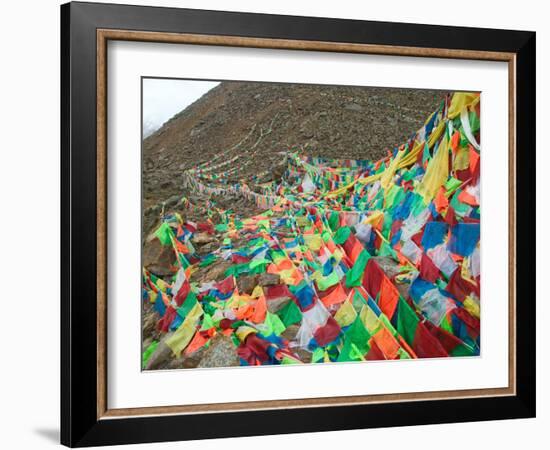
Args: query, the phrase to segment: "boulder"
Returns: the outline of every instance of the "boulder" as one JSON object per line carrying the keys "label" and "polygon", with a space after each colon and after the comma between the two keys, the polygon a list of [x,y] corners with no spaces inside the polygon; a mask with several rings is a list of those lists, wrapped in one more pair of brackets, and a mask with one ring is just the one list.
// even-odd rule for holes
{"label": "boulder", "polygon": [[283,338],[289,341],[294,341],[298,332],[299,328],[300,330],[300,325],[298,324],[294,324],[289,326],[285,329],[281,335]]}
{"label": "boulder", "polygon": [[405,299],[406,299],[409,297],[410,283],[395,283],[400,295]]}
{"label": "boulder", "polygon": [[192,354],[187,356],[183,355],[181,357],[173,359],[168,364],[167,369],[183,369],[196,368],[198,365],[206,350],[205,347],[202,347],[196,351]]}
{"label": "boulder", "polygon": [[345,104],[345,109],[351,111],[355,111],[359,112],[363,110],[363,107],[360,105],[356,103],[350,103],[346,105]]}
{"label": "boulder", "polygon": [[258,282],[258,275],[242,275],[237,278],[237,285],[239,293],[251,295]]}
{"label": "boulder", "polygon": [[210,242],[200,247],[200,254],[206,254],[211,253],[218,249],[219,247],[219,243],[214,241],[215,242]]}
{"label": "boulder", "polygon": [[263,287],[264,286],[277,285],[281,283],[279,274],[263,273],[259,275],[258,284]]}
{"label": "boulder", "polygon": [[223,280],[226,276],[224,275],[226,270],[234,264],[230,261],[223,260],[219,260],[208,266],[200,269],[193,275],[193,279],[200,283],[214,282]]}
{"label": "boulder", "polygon": [[281,297],[273,299],[267,300],[267,308],[270,313],[275,313],[281,309],[290,301],[291,301],[291,298],[287,297]]}
{"label": "boulder", "polygon": [[225,367],[240,366],[240,361],[236,347],[230,337],[228,337],[222,334],[217,334],[212,340],[209,346],[205,351],[197,367],[201,368],[214,367]]}
{"label": "boulder", "polygon": [[194,234],[191,240],[193,244],[195,244],[198,246],[204,245],[215,241],[216,240],[215,236],[209,234],[205,232],[200,232]]}
{"label": "boulder", "polygon": [[298,349],[293,349],[294,352],[302,362],[306,364],[311,363],[312,357],[312,353],[305,349],[301,348],[296,348]]}
{"label": "boulder", "polygon": [[157,276],[168,276],[174,273],[173,266],[176,262],[175,254],[172,246],[163,246],[158,239],[154,238],[155,239],[148,240],[144,243],[142,257],[144,267]]}
{"label": "boulder", "polygon": [[181,199],[181,195],[177,194],[170,197],[164,202],[166,207],[167,207],[171,208],[175,206],[179,203]]}
{"label": "boulder", "polygon": [[155,311],[151,311],[144,314],[143,316],[142,329],[142,333],[143,337],[149,337],[154,335],[156,331],[156,327],[158,322],[158,315]]}
{"label": "boulder", "polygon": [[400,272],[400,267],[399,263],[392,258],[388,256],[375,256],[371,258],[377,263],[388,278],[393,279],[394,276]]}
{"label": "boulder", "polygon": [[166,340],[171,337],[173,333],[168,333],[162,338],[153,354],[150,357],[145,367],[145,370],[156,370],[166,368],[170,362],[172,358],[173,353],[169,346],[166,344]]}

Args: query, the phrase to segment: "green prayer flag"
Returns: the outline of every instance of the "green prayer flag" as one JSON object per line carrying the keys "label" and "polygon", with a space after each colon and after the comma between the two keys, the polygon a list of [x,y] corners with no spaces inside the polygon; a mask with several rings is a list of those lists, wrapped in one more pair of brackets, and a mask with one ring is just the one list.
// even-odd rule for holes
{"label": "green prayer flag", "polygon": [[228,229],[228,224],[226,223],[222,223],[215,225],[215,230],[219,232],[226,232]]}
{"label": "green prayer flag", "polygon": [[249,267],[249,263],[244,263],[240,264],[236,264],[229,267],[225,270],[224,274],[226,277],[232,275],[237,277],[242,274],[244,273],[248,273],[250,271]]}
{"label": "green prayer flag", "polygon": [[271,313],[267,311],[266,316],[264,323],[265,328],[266,326],[265,334],[268,335],[274,334],[278,336],[286,329],[285,325],[283,323],[276,314]]}
{"label": "green prayer flag", "polygon": [[203,317],[201,329],[201,331],[208,330],[214,327],[215,325],[213,320],[210,314],[205,313]]}
{"label": "green prayer flag", "polygon": [[336,285],[339,281],[340,280],[338,274],[334,269],[328,276],[324,277],[321,276],[316,280],[319,290],[324,291],[328,289],[330,287]]}
{"label": "green prayer flag", "polygon": [[417,315],[404,299],[400,296],[398,303],[397,331],[409,345],[413,344],[417,326],[419,322]]}
{"label": "green prayer flag", "polygon": [[422,163],[425,164],[430,158],[430,152],[428,143],[426,140],[423,150]]}
{"label": "green prayer flag", "polygon": [[178,253],[179,260],[182,267],[185,269],[190,266],[190,264],[186,257],[185,257],[183,253]]}
{"label": "green prayer flag", "polygon": [[206,267],[210,265],[216,261],[218,259],[216,255],[212,254],[210,254],[199,263],[199,267]]}
{"label": "green prayer flag", "polygon": [[294,301],[289,301],[282,309],[277,312],[277,314],[280,318],[285,327],[289,327],[291,325],[301,322],[302,318],[302,313],[299,308]]}
{"label": "green prayer flag", "polygon": [[358,315],[355,320],[352,324],[344,333],[346,341],[349,341],[357,346],[357,348],[366,353],[368,345],[368,341],[370,340],[371,336]]}
{"label": "green prayer flag", "polygon": [[293,358],[287,357],[289,356],[284,355],[281,361],[281,364],[285,365],[294,364],[300,364],[300,362]]}
{"label": "green prayer flag", "polygon": [[450,355],[454,357],[457,356],[474,356],[476,353],[473,348],[463,343],[458,345],[452,350],[451,349]]}
{"label": "green prayer flag", "polygon": [[182,305],[177,309],[177,313],[184,319],[197,303],[197,297],[195,293],[191,291],[187,296]]}
{"label": "green prayer flag", "polygon": [[158,346],[159,342],[157,341],[153,341],[142,354],[142,368],[145,368],[149,359],[154,352]]}
{"label": "green prayer flag", "polygon": [[366,265],[370,257],[369,253],[366,250],[362,250],[353,266],[346,274],[346,287],[350,288],[351,287],[360,286],[362,282],[363,274],[364,274]]}
{"label": "green prayer flag", "polygon": [[168,245],[172,243],[172,239],[173,233],[171,227],[165,222],[163,222],[155,232],[154,235],[158,238],[162,245]]}
{"label": "green prayer flag", "polygon": [[447,315],[444,315],[442,320],[440,324],[440,328],[450,333],[450,334],[454,334],[452,327],[448,319]]}
{"label": "green prayer flag", "polygon": [[260,258],[258,259],[252,259],[249,263],[249,265],[250,269],[254,269],[259,266],[262,265],[269,264],[271,261],[265,258],[261,259]]}
{"label": "green prayer flag", "polygon": [[397,336],[397,332],[387,317],[384,313],[381,313],[379,317],[379,319],[390,332],[393,336]]}
{"label": "green prayer flag", "polygon": [[402,348],[400,348],[399,347],[398,352],[399,359],[411,359],[410,355]]}
{"label": "green prayer flag", "polygon": [[342,245],[348,238],[351,232],[350,228],[346,226],[347,227],[342,227],[338,229],[334,235],[333,241],[334,239],[335,244],[340,245]]}
{"label": "green prayer flag", "polygon": [[[337,362],[346,362],[357,361],[361,359],[357,357],[355,350],[354,352],[354,344],[348,339],[346,339],[337,359]],[[355,348],[357,348],[356,345]]]}
{"label": "green prayer flag", "polygon": [[444,186],[445,189],[448,195],[456,190],[462,183],[461,181],[451,176],[447,181]]}
{"label": "green prayer flag", "polygon": [[265,273],[267,269],[267,263],[265,262],[263,263],[258,265],[251,269],[250,268],[250,273],[254,274],[258,274]]}
{"label": "green prayer flag", "polygon": [[469,118],[470,126],[472,134],[474,134],[478,132],[480,128],[480,122],[479,118],[475,112],[476,111],[470,111],[469,114]]}
{"label": "green prayer flag", "polygon": [[322,362],[324,359],[324,348],[320,347],[318,347],[313,351],[312,358],[312,363],[316,363],[320,361]]}
{"label": "green prayer flag", "polygon": [[330,227],[332,231],[336,231],[338,227],[339,223],[339,216],[337,212],[333,211],[330,216],[328,222]]}
{"label": "green prayer flag", "polygon": [[450,202],[450,204],[458,215],[463,215],[467,214],[471,207],[470,206],[466,204],[461,202],[458,198],[462,190],[458,189],[455,193],[452,198]]}
{"label": "green prayer flag", "polygon": [[378,252],[378,256],[382,257],[385,256],[389,256],[395,259],[397,259],[395,251],[391,246],[390,244],[384,241],[381,242],[380,248]]}

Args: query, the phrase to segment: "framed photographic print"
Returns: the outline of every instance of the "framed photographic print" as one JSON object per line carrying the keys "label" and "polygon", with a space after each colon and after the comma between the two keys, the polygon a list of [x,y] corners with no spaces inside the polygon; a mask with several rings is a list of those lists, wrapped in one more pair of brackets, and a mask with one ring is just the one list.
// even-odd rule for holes
{"label": "framed photographic print", "polygon": [[62,443],[70,447],[531,417],[535,416],[535,150],[535,33],[529,32],[69,2],[61,7],[62,105]]}

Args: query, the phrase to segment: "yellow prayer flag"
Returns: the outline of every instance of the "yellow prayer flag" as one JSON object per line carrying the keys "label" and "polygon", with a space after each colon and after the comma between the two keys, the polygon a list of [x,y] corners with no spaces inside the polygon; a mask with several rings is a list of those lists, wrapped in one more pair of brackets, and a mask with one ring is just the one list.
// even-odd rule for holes
{"label": "yellow prayer flag", "polygon": [[444,136],[439,146],[435,155],[429,162],[424,176],[421,182],[418,186],[417,191],[423,198],[425,204],[429,204],[432,201],[440,187],[445,184],[448,178],[449,150],[448,141],[446,136]]}
{"label": "yellow prayer flag", "polygon": [[381,324],[378,318],[368,305],[363,305],[363,306],[360,312],[360,318],[368,332],[372,335],[376,333],[380,327]]}
{"label": "yellow prayer flag", "polygon": [[453,119],[459,115],[464,108],[469,107],[475,106],[479,102],[480,98],[480,93],[473,93],[457,92],[452,96],[451,103],[447,116],[451,119]]}
{"label": "yellow prayer flag", "polygon": [[353,323],[357,315],[355,310],[350,302],[346,300],[338,310],[335,315],[334,318],[341,327],[345,327]]}
{"label": "yellow prayer flag", "polygon": [[320,234],[305,234],[304,236],[303,234],[305,244],[307,245],[310,250],[317,251],[321,248],[322,243],[322,239]]}
{"label": "yellow prayer flag", "polygon": [[463,304],[464,308],[473,316],[479,319],[480,317],[480,306],[478,302],[473,299],[469,296],[464,300]]}
{"label": "yellow prayer flag", "polygon": [[197,302],[188,314],[183,322],[173,335],[168,340],[167,338],[166,343],[178,358],[183,350],[184,350],[191,340],[196,330],[196,326],[199,319],[203,312],[201,305]]}

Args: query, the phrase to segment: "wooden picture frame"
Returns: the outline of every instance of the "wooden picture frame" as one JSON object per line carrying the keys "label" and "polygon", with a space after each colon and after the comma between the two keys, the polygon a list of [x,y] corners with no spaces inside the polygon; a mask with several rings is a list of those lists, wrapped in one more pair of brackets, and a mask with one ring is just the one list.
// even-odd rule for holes
{"label": "wooden picture frame", "polygon": [[[360,21],[86,3],[76,2],[61,6],[61,143],[61,200],[62,204],[61,255],[62,266],[61,361],[61,442],[69,446],[84,446],[334,430],[452,422],[535,417],[535,33],[530,32]],[[509,250],[509,384],[507,388],[272,401],[123,409],[109,409],[107,404],[106,319],[107,230],[106,225],[107,190],[106,45],[109,40],[117,40],[335,52],[504,61],[509,67]]]}

